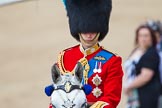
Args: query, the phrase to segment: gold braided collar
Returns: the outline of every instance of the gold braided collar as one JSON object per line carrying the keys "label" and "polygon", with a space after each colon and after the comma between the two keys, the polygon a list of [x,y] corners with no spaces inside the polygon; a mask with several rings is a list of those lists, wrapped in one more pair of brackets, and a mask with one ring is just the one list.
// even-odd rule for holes
{"label": "gold braided collar", "polygon": [[100,47],[98,43],[95,44],[95,45],[90,48],[83,50],[85,49],[81,46],[83,45],[80,45],[80,50],[84,55],[85,56],[89,55],[97,51]]}

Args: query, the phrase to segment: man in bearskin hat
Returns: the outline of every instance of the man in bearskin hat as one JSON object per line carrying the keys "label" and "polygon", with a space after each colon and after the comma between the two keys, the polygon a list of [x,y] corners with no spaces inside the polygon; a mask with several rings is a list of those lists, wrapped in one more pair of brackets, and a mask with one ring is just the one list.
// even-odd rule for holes
{"label": "man in bearskin hat", "polygon": [[[67,14],[69,21],[69,25],[71,34],[80,44],[62,51],[59,56],[58,64],[61,71],[72,71],[77,63],[78,62],[80,62],[84,68],[83,77],[83,86],[90,85],[92,90],[91,94],[85,93],[89,95],[87,95],[87,99],[88,103],[91,107],[92,108],[116,108],[121,98],[122,82],[123,73],[121,65],[122,62],[120,57],[106,50],[101,46],[99,44],[100,40],[101,42],[107,34],[109,30],[109,21],[110,15],[112,8],[112,1],[110,0],[64,0],[65,6],[66,6]],[[53,86],[47,86],[45,89],[46,94],[49,96],[51,95],[53,89],[50,88]],[[86,92],[89,90],[85,91]]]}

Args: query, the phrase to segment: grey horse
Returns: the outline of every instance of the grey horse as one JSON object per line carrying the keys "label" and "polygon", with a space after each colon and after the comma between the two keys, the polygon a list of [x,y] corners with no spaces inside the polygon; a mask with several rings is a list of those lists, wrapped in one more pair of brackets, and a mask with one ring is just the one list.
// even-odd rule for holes
{"label": "grey horse", "polygon": [[52,68],[52,73],[53,85],[55,89],[52,94],[51,97],[51,101],[53,108],[86,108],[87,104],[86,96],[83,90],[82,89],[82,84],[81,84],[83,76],[83,68],[81,64],[79,62],[75,67],[74,71],[72,72],[68,72],[64,74],[61,74],[59,69],[57,65],[58,64],[54,64],[54,66]]}

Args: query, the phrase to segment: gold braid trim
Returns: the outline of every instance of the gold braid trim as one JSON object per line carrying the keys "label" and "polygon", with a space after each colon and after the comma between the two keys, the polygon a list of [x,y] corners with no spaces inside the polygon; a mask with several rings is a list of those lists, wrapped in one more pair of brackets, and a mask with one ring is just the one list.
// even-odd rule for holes
{"label": "gold braid trim", "polygon": [[104,106],[110,105],[106,102],[102,101],[97,101],[97,102],[93,104],[90,108],[104,108]]}
{"label": "gold braid trim", "polygon": [[90,69],[90,67],[88,63],[88,60],[85,58],[80,59],[79,61],[82,65],[84,68],[83,74],[84,80],[84,84],[88,84],[88,73]]}
{"label": "gold braid trim", "polygon": [[58,57],[58,66],[60,70],[61,74],[65,74],[69,71],[65,71],[67,70],[65,69],[63,61],[64,51],[60,52],[60,53]]}

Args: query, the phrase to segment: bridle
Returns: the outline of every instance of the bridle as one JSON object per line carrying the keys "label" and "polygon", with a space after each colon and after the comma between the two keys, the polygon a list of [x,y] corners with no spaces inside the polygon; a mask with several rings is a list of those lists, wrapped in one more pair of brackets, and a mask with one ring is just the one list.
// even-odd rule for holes
{"label": "bridle", "polygon": [[77,90],[82,90],[82,87],[78,85],[72,85],[71,82],[67,81],[67,83],[66,81],[64,85],[61,85],[57,86],[55,90],[62,90],[67,93],[69,93],[74,90],[79,89]]}
{"label": "bridle", "polygon": [[[68,93],[72,92],[74,90],[83,90],[81,86],[77,85],[72,85],[70,81],[66,81],[68,82],[64,82],[66,83],[63,85],[56,86],[56,89],[53,91],[57,92],[63,101],[64,103],[62,106],[62,107],[67,108],[72,108],[77,105],[74,103],[73,103],[77,96],[81,91],[76,92],[76,95],[75,93],[74,98],[73,96],[71,100],[70,100],[67,94]],[[66,98],[64,98],[60,92],[60,90],[64,91],[66,94]],[[86,106],[86,100],[85,103],[82,105],[83,107]],[[53,104],[53,108],[57,108],[54,106]]]}

